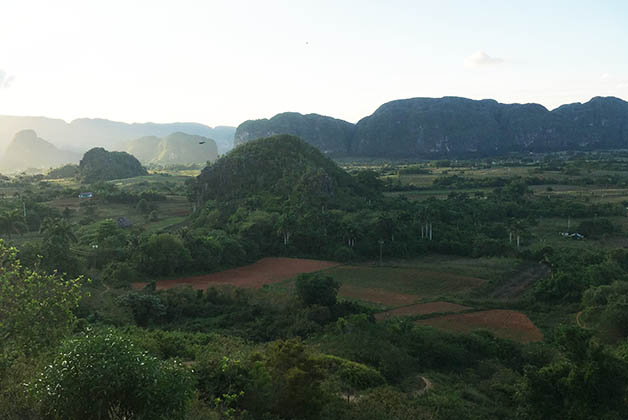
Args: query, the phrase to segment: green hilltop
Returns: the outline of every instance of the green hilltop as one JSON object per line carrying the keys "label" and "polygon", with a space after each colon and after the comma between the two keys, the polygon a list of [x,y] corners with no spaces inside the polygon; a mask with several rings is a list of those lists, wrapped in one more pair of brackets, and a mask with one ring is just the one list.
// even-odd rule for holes
{"label": "green hilltop", "polygon": [[110,152],[102,148],[93,148],[85,153],[80,162],[78,176],[82,182],[87,183],[117,179],[129,178],[149,174],[146,170],[135,157],[125,152]]}

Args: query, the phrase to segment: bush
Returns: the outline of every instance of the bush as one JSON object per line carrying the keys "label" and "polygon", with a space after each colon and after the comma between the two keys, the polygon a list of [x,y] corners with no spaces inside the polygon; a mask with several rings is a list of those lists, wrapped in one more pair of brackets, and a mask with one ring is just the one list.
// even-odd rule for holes
{"label": "bush", "polygon": [[335,305],[338,291],[340,287],[340,283],[329,276],[324,276],[315,272],[315,274],[302,274],[297,277],[296,284],[297,295],[304,304],[309,305],[314,305],[331,306]]}
{"label": "bush", "polygon": [[130,264],[125,262],[112,262],[105,267],[102,276],[105,283],[115,288],[128,288],[133,281],[137,280],[138,274],[134,267]]}
{"label": "bush", "polygon": [[44,370],[36,381],[29,385],[41,405],[42,414],[55,418],[82,419],[126,418],[167,419],[182,417],[186,403],[192,396],[193,384],[187,372],[177,362],[162,362],[137,348],[129,339],[121,337],[111,332],[105,333],[88,333],[80,337],[66,341],[60,348],[55,358]]}

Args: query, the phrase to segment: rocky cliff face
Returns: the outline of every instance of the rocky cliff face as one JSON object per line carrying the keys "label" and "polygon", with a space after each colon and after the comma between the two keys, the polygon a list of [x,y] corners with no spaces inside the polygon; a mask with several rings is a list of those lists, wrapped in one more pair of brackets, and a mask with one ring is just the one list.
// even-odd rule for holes
{"label": "rocky cliff face", "polygon": [[356,156],[417,157],[478,155],[483,156],[518,151],[546,152],[550,151],[604,148],[625,148],[628,144],[628,103],[615,98],[595,98],[584,104],[565,105],[551,112],[537,104],[501,104],[492,100],[477,101],[461,98],[448,98],[439,99],[419,98],[391,102],[383,105],[372,115],[361,120],[356,126],[356,131],[352,143],[351,154]]}
{"label": "rocky cliff face", "polygon": [[345,121],[315,114],[283,113],[277,115],[270,119],[250,120],[243,123],[236,130],[234,141],[235,147],[248,141],[280,134],[286,134],[296,136],[316,147],[324,153],[336,156],[346,155],[349,149],[354,129],[354,125]]}
{"label": "rocky cliff face", "polygon": [[624,148],[628,147],[628,103],[619,99],[597,97],[584,104],[568,104],[550,112],[539,104],[502,104],[492,100],[473,100],[455,97],[439,98],[416,98],[392,101],[381,106],[371,115],[362,119],[355,125],[328,117],[312,116],[291,113],[278,115],[268,120],[247,121],[238,127],[236,134],[236,145],[256,138],[282,133],[295,135],[331,155],[340,156],[402,158],[407,157],[423,158],[438,157],[490,156],[511,152],[535,152]]}

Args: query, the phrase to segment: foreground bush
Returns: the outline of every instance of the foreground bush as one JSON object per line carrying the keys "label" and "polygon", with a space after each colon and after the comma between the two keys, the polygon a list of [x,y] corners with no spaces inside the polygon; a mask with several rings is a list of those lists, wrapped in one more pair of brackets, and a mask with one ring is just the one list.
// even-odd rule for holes
{"label": "foreground bush", "polygon": [[182,418],[186,404],[193,392],[193,385],[190,376],[182,367],[174,362],[162,362],[137,348],[129,339],[121,337],[111,332],[105,333],[88,333],[78,338],[68,340],[62,344],[53,362],[47,366],[36,381],[30,385],[43,414],[48,417],[63,419],[171,419]]}

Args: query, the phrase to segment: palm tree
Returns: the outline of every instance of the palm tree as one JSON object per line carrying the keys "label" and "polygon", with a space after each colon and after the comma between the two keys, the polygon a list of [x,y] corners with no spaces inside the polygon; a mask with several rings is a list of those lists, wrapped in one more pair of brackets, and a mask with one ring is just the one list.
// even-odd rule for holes
{"label": "palm tree", "polygon": [[11,238],[13,233],[19,234],[29,230],[25,222],[23,215],[20,210],[15,210],[8,211],[0,215],[0,225],[5,233]]}
{"label": "palm tree", "polygon": [[71,243],[78,241],[74,233],[72,224],[66,219],[55,219],[46,217],[43,221],[40,228],[40,232],[43,234],[44,242],[50,242],[54,241],[67,246]]}

